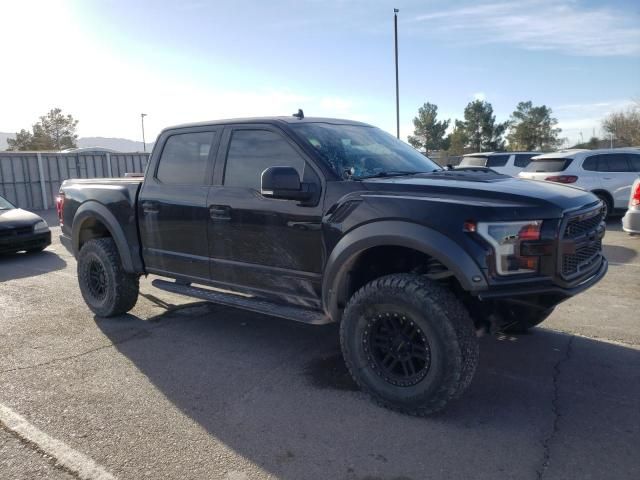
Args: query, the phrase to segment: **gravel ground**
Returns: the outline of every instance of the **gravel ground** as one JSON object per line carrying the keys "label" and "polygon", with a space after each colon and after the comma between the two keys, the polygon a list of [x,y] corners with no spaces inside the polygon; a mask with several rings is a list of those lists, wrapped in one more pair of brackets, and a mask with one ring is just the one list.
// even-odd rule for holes
{"label": "gravel ground", "polygon": [[[480,367],[469,390],[443,413],[424,419],[407,417],[377,407],[355,388],[340,357],[336,326],[313,327],[187,299],[152,289],[149,278],[142,282],[142,295],[131,314],[115,319],[96,319],[83,303],[75,279],[75,261],[57,241],[58,228],[53,228],[55,243],[42,254],[0,257],[0,405],[19,413],[36,428],[93,460],[117,478],[244,479],[282,478],[287,479],[408,480],[459,478],[490,479],[640,478],[640,294],[640,237],[627,237],[613,220],[604,242],[611,265],[608,276],[593,289],[561,305],[545,324],[529,335],[482,338]],[[0,427],[0,479],[76,478],[36,447]],[[53,225],[52,212],[44,212]]]}

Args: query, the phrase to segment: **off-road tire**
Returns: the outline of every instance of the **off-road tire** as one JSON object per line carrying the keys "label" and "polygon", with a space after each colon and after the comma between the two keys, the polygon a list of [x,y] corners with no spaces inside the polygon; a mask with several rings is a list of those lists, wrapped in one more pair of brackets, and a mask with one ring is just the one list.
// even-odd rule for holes
{"label": "off-road tire", "polygon": [[[346,364],[355,382],[381,406],[411,415],[423,416],[442,410],[451,399],[459,397],[471,382],[478,362],[479,348],[474,326],[464,305],[449,290],[426,278],[411,274],[395,274],[379,278],[369,283],[356,292],[349,301],[344,312],[340,328],[341,347]],[[414,323],[424,335],[429,351],[430,364],[425,370],[424,377],[413,384],[402,386],[386,381],[383,369],[372,360],[365,339],[371,326],[370,319],[390,312],[395,312]]]}
{"label": "off-road tire", "polygon": [[[127,312],[133,308],[137,301],[139,290],[139,276],[127,273],[123,270],[121,260],[114,241],[110,238],[101,238],[87,241],[80,250],[77,261],[77,273],[80,290],[87,305],[98,317],[109,317],[119,315]],[[92,275],[103,279],[99,295],[96,291],[95,283],[90,279]]]}
{"label": "off-road tire", "polygon": [[541,323],[549,317],[554,310],[554,308],[546,310],[532,310],[524,312],[518,312],[517,316],[513,317],[518,319],[510,323],[506,323],[500,330],[504,333],[513,334],[524,334]]}

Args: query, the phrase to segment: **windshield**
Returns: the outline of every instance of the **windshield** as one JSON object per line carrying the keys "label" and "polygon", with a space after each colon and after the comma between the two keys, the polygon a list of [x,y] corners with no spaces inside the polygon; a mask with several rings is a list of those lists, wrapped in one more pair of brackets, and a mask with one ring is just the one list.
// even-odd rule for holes
{"label": "windshield", "polygon": [[486,166],[487,162],[487,156],[464,156],[459,165],[462,167],[467,166],[482,167]]}
{"label": "windshield", "polygon": [[409,174],[442,170],[440,166],[408,145],[389,134],[375,127],[352,125],[338,125],[323,123],[302,123],[290,125],[305,141],[312,146],[340,177],[348,176],[357,179],[378,176]]}
{"label": "windshield", "polygon": [[559,172],[565,170],[571,162],[573,160],[570,158],[552,158],[548,159],[540,159],[531,161],[523,171],[530,172]]}
{"label": "windshield", "polygon": [[13,209],[15,208],[12,204],[2,197],[0,195],[0,210],[4,210]]}

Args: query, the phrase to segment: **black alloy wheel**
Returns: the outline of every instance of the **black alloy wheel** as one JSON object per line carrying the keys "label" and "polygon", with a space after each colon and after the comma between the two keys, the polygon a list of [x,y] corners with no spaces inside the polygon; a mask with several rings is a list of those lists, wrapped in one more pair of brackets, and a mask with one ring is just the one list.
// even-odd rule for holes
{"label": "black alloy wheel", "polygon": [[94,258],[90,260],[88,267],[88,289],[91,294],[96,300],[100,301],[105,298],[107,291],[107,279],[104,267],[100,261]]}
{"label": "black alloy wheel", "polygon": [[389,383],[398,386],[411,386],[420,382],[428,373],[431,363],[431,351],[425,334],[413,320],[404,314],[395,312],[383,312],[368,318],[362,339],[364,351],[370,355],[372,368]]}

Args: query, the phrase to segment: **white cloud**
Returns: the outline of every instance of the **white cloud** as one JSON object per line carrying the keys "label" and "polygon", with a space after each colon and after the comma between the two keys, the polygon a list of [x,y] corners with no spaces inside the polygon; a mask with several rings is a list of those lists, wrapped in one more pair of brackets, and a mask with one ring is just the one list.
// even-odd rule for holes
{"label": "white cloud", "polygon": [[472,98],[475,100],[485,101],[486,99],[486,94],[483,92],[477,92],[472,95]]}
{"label": "white cloud", "polygon": [[417,24],[429,23],[429,29],[439,35],[454,36],[454,41],[460,41],[466,44],[491,43],[505,43],[529,50],[552,50],[574,55],[589,56],[640,56],[640,14],[632,9],[617,10],[607,7],[589,8],[580,6],[577,2],[569,0],[522,0],[517,2],[497,2],[438,11],[416,16],[411,20]]}

